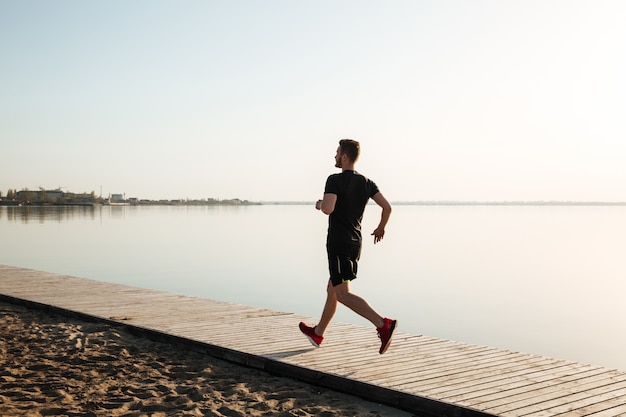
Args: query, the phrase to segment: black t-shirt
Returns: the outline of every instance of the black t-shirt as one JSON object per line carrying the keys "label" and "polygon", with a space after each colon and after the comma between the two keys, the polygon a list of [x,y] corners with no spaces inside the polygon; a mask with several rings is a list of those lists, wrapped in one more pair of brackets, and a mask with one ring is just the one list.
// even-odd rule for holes
{"label": "black t-shirt", "polygon": [[364,176],[354,171],[350,171],[346,170],[341,173],[330,175],[327,180],[325,187],[325,193],[329,193],[337,195],[337,200],[334,210],[329,217],[329,224],[327,242],[329,246],[352,244],[360,244],[362,239],[361,234],[361,223],[365,207],[369,199],[379,192],[379,190],[375,183]]}

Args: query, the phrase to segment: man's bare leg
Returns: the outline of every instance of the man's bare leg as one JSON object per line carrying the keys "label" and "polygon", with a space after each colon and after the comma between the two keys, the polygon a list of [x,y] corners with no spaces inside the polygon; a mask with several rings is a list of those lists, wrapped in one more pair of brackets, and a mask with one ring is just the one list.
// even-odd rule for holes
{"label": "man's bare leg", "polygon": [[343,304],[361,316],[368,320],[378,328],[382,327],[384,324],[384,318],[377,313],[369,304],[366,300],[350,292],[349,281],[333,287],[330,284],[329,293],[334,293],[334,299]]}
{"label": "man's bare leg", "polygon": [[315,328],[315,334],[322,336],[330,323],[336,312],[338,302],[331,282],[329,279],[327,289],[327,297],[323,311],[319,322]]}

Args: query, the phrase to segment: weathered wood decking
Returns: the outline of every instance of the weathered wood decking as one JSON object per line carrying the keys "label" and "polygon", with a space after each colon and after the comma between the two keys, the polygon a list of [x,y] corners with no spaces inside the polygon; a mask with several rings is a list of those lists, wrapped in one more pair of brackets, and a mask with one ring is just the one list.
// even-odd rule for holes
{"label": "weathered wood decking", "polygon": [[0,265],[0,298],[64,312],[84,318],[108,321],[153,338],[182,343],[191,348],[203,350],[214,356],[359,396],[420,414],[447,416],[592,416],[601,417],[626,416],[626,372],[539,356],[519,353],[398,332],[389,351],[384,355],[378,355],[378,340],[373,329],[341,323],[331,323],[322,349],[313,348],[297,329],[298,321],[312,319],[288,313],[126,286],[14,267]]}

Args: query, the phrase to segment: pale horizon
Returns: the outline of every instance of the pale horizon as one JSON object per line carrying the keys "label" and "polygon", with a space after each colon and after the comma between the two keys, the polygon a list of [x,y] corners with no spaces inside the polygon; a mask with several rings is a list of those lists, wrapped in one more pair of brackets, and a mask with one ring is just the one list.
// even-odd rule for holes
{"label": "pale horizon", "polygon": [[322,195],[326,177],[335,172],[334,156],[339,138],[359,139],[363,150],[356,169],[375,181],[389,201],[539,201],[626,202],[626,80],[626,3],[619,1],[432,1],[242,2],[96,1],[92,2],[0,1],[0,46],[4,62],[0,69],[0,134],[2,141],[0,192],[25,188],[102,193],[149,199],[239,199],[253,201],[314,201]]}

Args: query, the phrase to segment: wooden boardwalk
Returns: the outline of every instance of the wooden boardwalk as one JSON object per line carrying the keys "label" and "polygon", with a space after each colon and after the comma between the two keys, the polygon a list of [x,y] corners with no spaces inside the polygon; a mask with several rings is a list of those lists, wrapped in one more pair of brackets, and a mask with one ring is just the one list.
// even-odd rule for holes
{"label": "wooden boardwalk", "polygon": [[374,329],[334,322],[329,328],[322,348],[313,348],[297,328],[298,321],[313,319],[288,313],[49,273],[0,265],[0,298],[93,320],[102,320],[126,327],[135,333],[165,341],[176,342],[224,359],[355,395],[422,415],[453,416],[588,416],[601,417],[626,416],[626,372],[561,360],[398,332],[389,351],[384,355],[378,355],[379,344]]}

